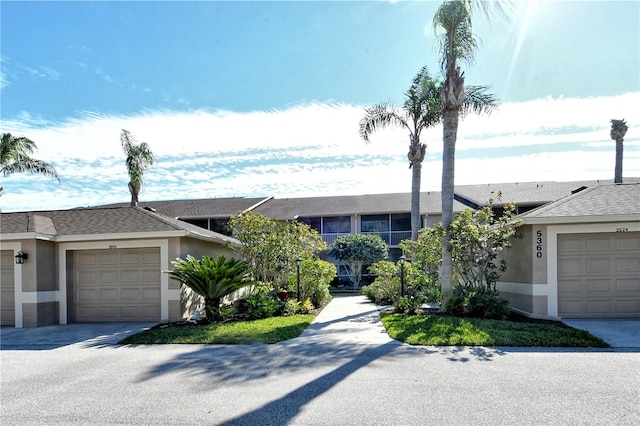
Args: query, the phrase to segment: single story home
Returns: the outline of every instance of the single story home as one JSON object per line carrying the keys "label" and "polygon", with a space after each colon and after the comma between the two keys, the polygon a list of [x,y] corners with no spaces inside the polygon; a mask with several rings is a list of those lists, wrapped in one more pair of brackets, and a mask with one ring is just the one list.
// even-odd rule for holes
{"label": "single story home", "polygon": [[532,210],[519,216],[523,223],[520,231],[522,235],[504,255],[508,268],[498,284],[502,296],[509,300],[511,307],[533,317],[557,319],[578,318],[617,318],[640,317],[640,183],[635,182],[626,184],[606,184],[589,187],[554,202]]}
{"label": "single story home", "polygon": [[168,321],[182,318],[188,308],[180,293],[180,284],[161,272],[170,269],[170,261],[188,254],[198,257],[206,255],[216,259],[219,255],[232,256],[230,244],[238,243],[236,239],[139,207],[113,207],[31,212],[2,213],[0,218],[1,230],[1,325],[12,325],[16,327],[34,327],[72,322],[150,321]]}

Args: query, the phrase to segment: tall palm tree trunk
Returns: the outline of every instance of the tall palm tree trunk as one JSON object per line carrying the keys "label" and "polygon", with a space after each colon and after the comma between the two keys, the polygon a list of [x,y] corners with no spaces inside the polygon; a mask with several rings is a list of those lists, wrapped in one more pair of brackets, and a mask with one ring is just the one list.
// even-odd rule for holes
{"label": "tall palm tree trunk", "polygon": [[411,166],[413,167],[412,175],[411,205],[411,241],[417,241],[419,230],[421,228],[420,205],[421,167],[422,169],[422,162],[417,162]]}
{"label": "tall palm tree trunk", "polygon": [[618,184],[619,183],[623,183],[623,174],[622,170],[623,156],[623,139],[616,139],[616,145],[615,168],[615,174],[614,183]]}
{"label": "tall palm tree trunk", "polygon": [[457,132],[459,115],[459,111],[454,108],[450,108],[444,111],[443,126],[443,135],[442,186],[442,225],[445,232],[443,239],[441,282],[443,307],[446,300],[451,293],[453,269],[452,264],[452,255],[450,243],[450,227],[453,220],[454,185],[455,167],[455,147],[457,136]]}

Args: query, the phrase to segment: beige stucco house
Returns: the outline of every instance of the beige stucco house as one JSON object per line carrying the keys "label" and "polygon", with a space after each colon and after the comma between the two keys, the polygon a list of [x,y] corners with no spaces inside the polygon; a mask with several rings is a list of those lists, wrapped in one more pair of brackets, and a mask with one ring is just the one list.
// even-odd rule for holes
{"label": "beige stucco house", "polygon": [[[170,269],[170,261],[188,254],[198,257],[206,255],[216,258],[220,255],[232,256],[229,245],[238,242],[232,238],[138,207],[103,208],[11,213],[2,213],[0,220],[1,234],[1,324],[19,327],[31,327],[72,322],[151,321],[168,321],[183,317],[186,305],[181,299],[179,284],[160,271]],[[16,256],[21,256],[24,263],[18,264]]]}
{"label": "beige stucco house", "polygon": [[505,256],[509,268],[498,285],[502,295],[509,300],[512,307],[531,316],[547,318],[615,318],[640,317],[640,182],[625,184],[604,184],[582,189],[571,195],[523,214],[519,217],[523,222],[521,229],[522,239],[516,240]]}

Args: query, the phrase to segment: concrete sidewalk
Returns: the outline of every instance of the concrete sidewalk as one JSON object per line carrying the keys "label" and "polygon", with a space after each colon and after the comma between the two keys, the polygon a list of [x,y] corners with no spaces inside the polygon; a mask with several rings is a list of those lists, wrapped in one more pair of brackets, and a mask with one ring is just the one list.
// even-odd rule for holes
{"label": "concrete sidewalk", "polygon": [[321,312],[310,326],[296,339],[297,343],[357,343],[381,345],[395,341],[389,337],[381,321],[379,313],[381,309],[372,303],[364,296],[335,296],[332,300]]}

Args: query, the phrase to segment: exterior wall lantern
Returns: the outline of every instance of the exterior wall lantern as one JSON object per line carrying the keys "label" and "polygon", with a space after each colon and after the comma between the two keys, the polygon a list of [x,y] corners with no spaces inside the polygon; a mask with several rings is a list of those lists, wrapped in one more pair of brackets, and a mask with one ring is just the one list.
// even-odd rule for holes
{"label": "exterior wall lantern", "polygon": [[404,280],[405,276],[404,271],[404,266],[406,259],[404,255],[402,255],[399,260],[400,261],[401,275],[401,297],[405,297],[405,284]]}
{"label": "exterior wall lantern", "polygon": [[24,264],[24,263],[28,258],[28,254],[23,252],[24,251],[19,251],[15,257],[15,260],[16,264]]}

